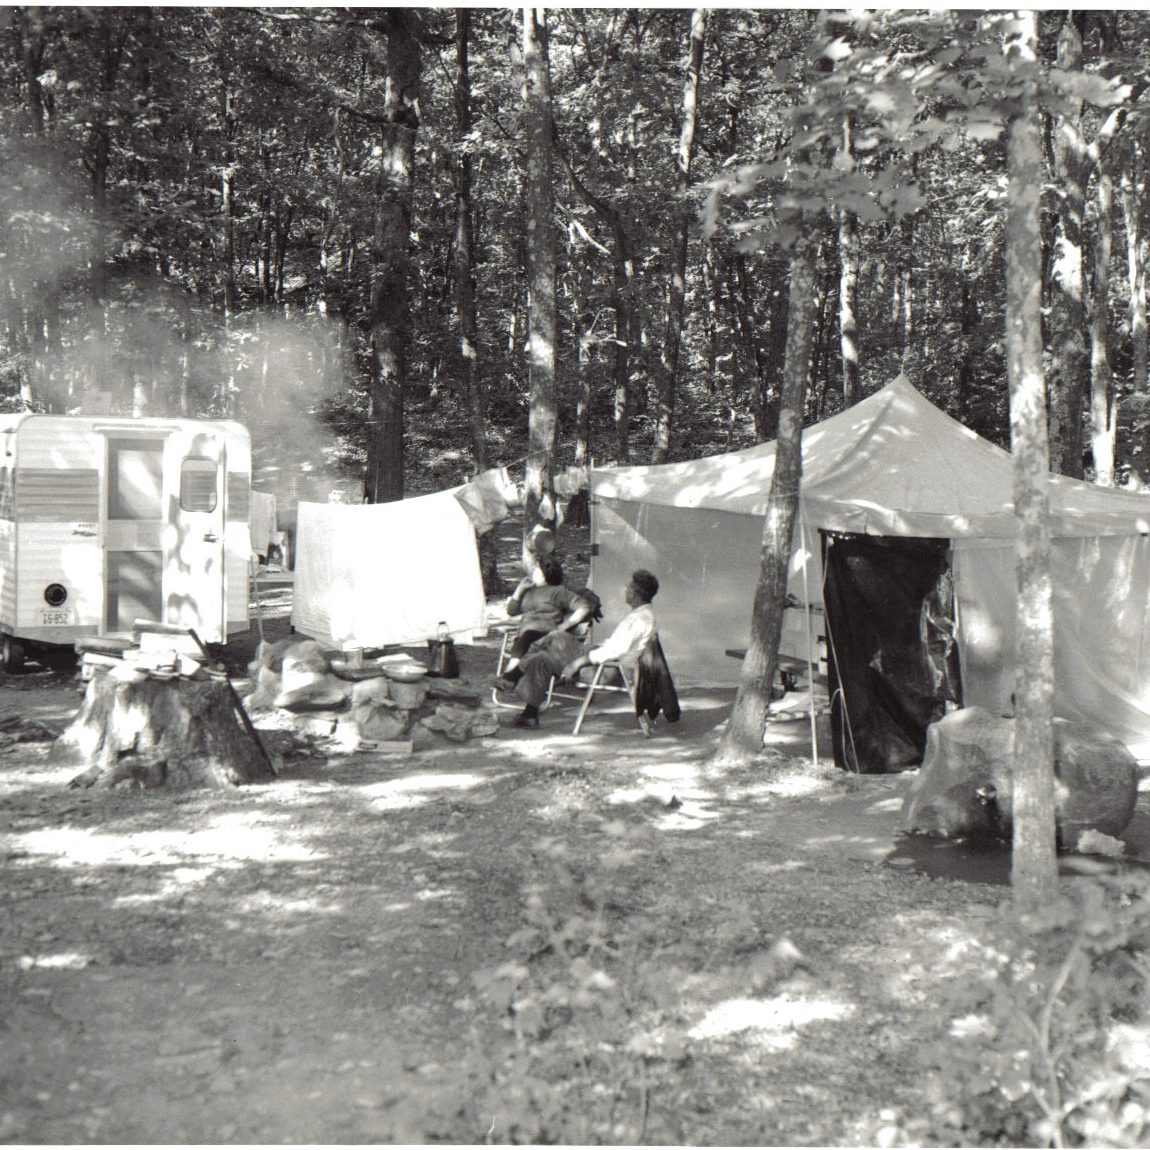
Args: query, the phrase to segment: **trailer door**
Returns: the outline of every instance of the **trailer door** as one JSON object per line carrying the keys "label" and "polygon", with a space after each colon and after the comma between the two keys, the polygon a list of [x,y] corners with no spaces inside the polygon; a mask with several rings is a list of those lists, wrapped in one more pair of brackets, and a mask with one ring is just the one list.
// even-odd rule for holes
{"label": "trailer door", "polygon": [[222,432],[198,427],[177,430],[168,440],[164,466],[169,478],[163,594],[165,622],[195,629],[204,643],[226,642],[225,518],[226,484],[225,444]]}
{"label": "trailer door", "polygon": [[107,476],[102,520],[105,558],[104,629],[112,632],[129,630],[137,619],[160,621],[162,609],[161,581],[163,568],[164,498],[163,485],[165,429],[153,427],[130,429],[119,426],[95,429],[106,435]]}

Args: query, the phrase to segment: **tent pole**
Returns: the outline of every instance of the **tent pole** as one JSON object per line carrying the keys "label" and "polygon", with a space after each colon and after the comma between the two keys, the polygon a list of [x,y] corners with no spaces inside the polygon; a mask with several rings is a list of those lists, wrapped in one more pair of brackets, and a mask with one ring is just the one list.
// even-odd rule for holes
{"label": "tent pole", "polygon": [[817,725],[817,717],[815,703],[815,686],[812,653],[814,638],[812,631],[811,608],[809,593],[808,564],[811,553],[807,546],[807,528],[803,501],[800,494],[799,505],[799,519],[801,542],[803,553],[803,569],[804,607],[807,641],[807,657],[811,754],[814,767],[818,768]]}

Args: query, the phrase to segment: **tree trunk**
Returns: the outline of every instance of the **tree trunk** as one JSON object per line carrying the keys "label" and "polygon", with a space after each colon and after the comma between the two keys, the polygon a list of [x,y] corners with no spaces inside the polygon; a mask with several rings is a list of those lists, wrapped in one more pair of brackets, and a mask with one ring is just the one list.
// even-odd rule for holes
{"label": "tree trunk", "polygon": [[1111,367],[1109,347],[1109,272],[1112,249],[1112,182],[1108,172],[1099,170],[1096,187],[1096,216],[1093,250],[1093,272],[1090,302],[1091,368],[1091,442],[1095,484],[1112,487],[1114,480],[1115,437],[1117,418],[1117,396]]}
{"label": "tree trunk", "polygon": [[[462,8],[456,10],[456,61],[455,94],[456,133],[460,149],[456,164],[454,279],[463,379],[475,472],[480,473],[488,469],[485,405],[480,364],[474,262],[474,211],[472,201],[472,167],[470,138],[472,123],[469,47],[471,10]],[[489,597],[499,594],[501,589],[494,532],[488,532],[478,538],[477,547],[484,590]]]}
{"label": "tree trunk", "polygon": [[488,467],[485,416],[479,357],[474,258],[474,238],[472,192],[472,165],[469,140],[472,128],[471,95],[469,57],[470,9],[456,9],[456,67],[455,90],[456,133],[461,145],[456,167],[455,282],[457,311],[460,328],[460,346],[475,468],[481,472]]}
{"label": "tree trunk", "polygon": [[1143,148],[1135,142],[1132,147],[1131,163],[1123,169],[1120,186],[1120,199],[1125,227],[1129,302],[1128,318],[1132,365],[1132,393],[1139,398],[1138,417],[1141,422],[1140,449],[1137,470],[1143,477],[1150,476],[1150,381],[1148,373],[1147,295],[1146,286],[1146,241],[1140,215],[1140,206],[1144,193],[1145,167]]}
{"label": "tree trunk", "polygon": [[748,762],[761,752],[770,696],[770,686],[776,672],[795,522],[799,505],[802,464],[802,428],[811,354],[817,241],[809,233],[800,238],[791,259],[785,371],[775,461],[765,520],[760,571],[754,597],[750,643],[744,661],[730,721],[715,756],[716,763],[723,765]]}
{"label": "tree trunk", "polygon": [[[1068,92],[1055,114],[1052,133],[1054,183],[1060,190],[1056,217],[1048,325],[1050,341],[1050,460],[1053,471],[1076,477],[1082,477],[1082,437],[1083,405],[1090,369],[1086,340],[1086,317],[1084,295],[1084,230],[1087,158],[1081,123],[1081,101],[1073,101]],[[1058,67],[1072,73],[1082,70],[1081,12],[1066,12],[1058,39]]]}
{"label": "tree trunk", "polygon": [[588,261],[581,258],[576,248],[571,244],[569,256],[574,336],[577,350],[575,423],[574,428],[574,462],[578,467],[590,464],[591,446],[591,429],[590,418],[594,340],[594,318],[590,305],[591,274]]}
{"label": "tree trunk", "polygon": [[620,464],[625,464],[630,460],[631,388],[632,335],[634,324],[633,274],[634,264],[630,237],[621,213],[612,207],[608,213],[613,235],[613,296],[615,313],[614,368],[614,420],[616,440],[616,458]]}
{"label": "tree trunk", "polygon": [[522,13],[526,147],[526,196],[527,200],[526,257],[529,302],[528,317],[528,348],[529,406],[524,515],[524,542],[536,525],[555,528],[553,477],[557,430],[557,328],[556,241],[553,224],[553,129],[546,14],[546,9],[525,7]]}
{"label": "tree trunk", "polygon": [[44,132],[52,98],[45,89],[41,78],[44,72],[43,62],[49,39],[49,30],[45,24],[45,9],[36,6],[22,5],[14,8],[11,15],[16,47],[26,90],[26,107],[30,117],[33,134],[39,136]]}
{"label": "tree trunk", "polygon": [[410,313],[408,305],[411,226],[415,171],[415,145],[418,128],[421,73],[420,18],[413,9],[385,9],[388,23],[387,63],[388,69],[380,175],[381,185],[375,223],[370,316],[372,404],[372,435],[370,440],[366,493],[369,503],[401,500],[404,489],[404,416]]}
{"label": "tree trunk", "polygon": [[913,283],[912,266],[914,258],[914,221],[909,217],[904,217],[899,223],[899,232],[902,243],[899,263],[895,275],[895,319],[898,329],[900,360],[903,367],[907,366],[913,343],[914,310],[912,296]]}
{"label": "tree trunk", "polygon": [[706,9],[697,8],[690,14],[688,66],[682,101],[682,120],[676,167],[676,182],[679,201],[672,244],[663,347],[661,357],[652,463],[664,463],[669,455],[684,317],[689,232],[694,214],[686,198],[690,185],[690,174],[698,116],[698,103],[706,28]]}
{"label": "tree trunk", "polygon": [[760,442],[768,441],[777,431],[779,416],[778,409],[781,381],[784,375],[787,332],[787,318],[789,305],[785,264],[773,259],[767,264],[767,277],[770,284],[764,374],[755,410],[756,439]]}
{"label": "tree trunk", "polygon": [[272,778],[272,771],[261,748],[238,720],[228,683],[214,680],[198,681],[179,677],[166,681],[145,677],[124,682],[112,671],[97,667],[77,716],[54,744],[49,758],[53,764],[86,768],[70,785],[111,788],[121,783],[147,787],[219,787]]}
{"label": "tree trunk", "polygon": [[1041,314],[1041,258],[1040,201],[1043,173],[1037,101],[1037,15],[1032,11],[1017,14],[1015,35],[1006,39],[1006,51],[1020,91],[1008,128],[1008,185],[1006,231],[1006,338],[1017,538],[1017,680],[1015,692],[1015,743],[1013,765],[1013,834],[1012,881],[1015,903],[1027,910],[1047,905],[1057,888],[1054,788],[1052,588],[1050,574],[1048,450]]}
{"label": "tree trunk", "polygon": [[859,399],[859,365],[857,335],[857,295],[859,254],[857,216],[844,208],[840,213],[839,240],[840,270],[839,315],[843,406],[850,407]]}
{"label": "tree trunk", "polygon": [[[238,296],[235,188],[237,162],[234,144],[236,132],[235,95],[229,77],[225,75],[222,80],[220,94],[220,114],[224,127],[223,153],[219,167],[220,191],[220,203],[223,232],[222,242],[224,266],[223,273],[223,327],[225,343],[229,341],[235,320]],[[217,387],[217,407],[229,416],[236,413],[237,393],[234,365],[220,374]],[[228,355],[229,364],[233,363],[233,356]]]}

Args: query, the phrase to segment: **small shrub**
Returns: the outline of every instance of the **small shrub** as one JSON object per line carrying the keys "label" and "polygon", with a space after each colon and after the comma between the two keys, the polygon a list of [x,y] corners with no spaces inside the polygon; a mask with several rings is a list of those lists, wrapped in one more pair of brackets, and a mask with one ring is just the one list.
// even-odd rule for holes
{"label": "small shrub", "polygon": [[956,987],[950,997],[951,1033],[934,1053],[928,1100],[936,1116],[930,1139],[943,1145],[1078,1146],[1150,1146],[1150,1039],[1146,1034],[1150,963],[1150,880],[1140,874],[1069,882],[1064,896],[1039,915],[1022,921],[1005,906],[986,948],[986,980]]}

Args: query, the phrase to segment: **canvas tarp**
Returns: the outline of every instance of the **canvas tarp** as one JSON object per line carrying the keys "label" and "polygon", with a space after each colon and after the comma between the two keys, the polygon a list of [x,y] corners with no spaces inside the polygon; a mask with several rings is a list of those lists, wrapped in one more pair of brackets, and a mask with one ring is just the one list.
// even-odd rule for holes
{"label": "canvas tarp", "polygon": [[297,631],[342,650],[416,644],[435,637],[442,620],[458,643],[486,634],[486,604],[472,524],[452,490],[393,502],[369,505],[299,503],[292,622]]}
{"label": "canvas tarp", "polygon": [[[1009,705],[1011,642],[1016,601],[1013,579],[1015,521],[1011,456],[940,411],[901,376],[882,390],[803,433],[803,477],[790,591],[809,606],[817,639],[821,617],[820,531],[948,539],[952,549],[965,700],[985,695],[998,707]],[[626,611],[621,596],[631,569],[642,566],[654,571],[662,585],[654,604],[666,653],[680,683],[736,683],[741,665],[725,651],[745,649],[750,633],[752,603],[761,557],[762,529],[775,458],[775,444],[668,465],[592,469],[591,478],[593,548],[592,583],[603,598],[607,627]],[[1150,663],[1150,560],[1144,537],[1150,530],[1150,497],[1053,476],[1049,488],[1060,612],[1056,618],[1057,710],[1106,724],[1113,693],[1125,700],[1124,731],[1150,740]],[[806,612],[788,611],[784,634],[805,655]],[[1069,621],[1070,604],[1083,613],[1077,624]]]}
{"label": "canvas tarp", "polygon": [[252,550],[262,558],[267,558],[269,546],[277,529],[277,510],[276,495],[253,490],[250,492],[249,523]]}

